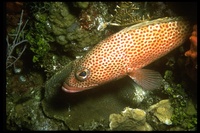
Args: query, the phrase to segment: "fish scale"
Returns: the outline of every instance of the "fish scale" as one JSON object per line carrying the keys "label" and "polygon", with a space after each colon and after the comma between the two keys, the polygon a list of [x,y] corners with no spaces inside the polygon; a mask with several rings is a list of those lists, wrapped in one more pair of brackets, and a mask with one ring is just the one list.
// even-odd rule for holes
{"label": "fish scale", "polygon": [[182,44],[189,36],[191,30],[189,22],[180,17],[171,18],[165,17],[167,18],[161,18],[154,20],[141,23],[125,28],[117,33],[112,35],[93,47],[83,58],[75,60],[73,64],[73,68],[71,72],[68,76],[63,84],[62,89],[68,92],[77,92],[93,88],[100,85],[107,83],[107,82],[121,78],[127,75],[135,81],[139,85],[144,89],[150,90],[158,88],[160,86],[162,79],[161,75],[157,72],[152,70],[143,69],[143,67],[151,63],[165,55],[174,49]]}

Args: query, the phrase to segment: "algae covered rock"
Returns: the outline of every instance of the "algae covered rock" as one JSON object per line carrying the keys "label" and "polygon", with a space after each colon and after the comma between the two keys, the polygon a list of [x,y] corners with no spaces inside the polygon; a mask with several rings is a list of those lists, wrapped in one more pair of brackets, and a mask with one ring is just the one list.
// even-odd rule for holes
{"label": "algae covered rock", "polygon": [[[43,97],[43,80],[42,75],[36,72],[34,72],[26,74],[25,81],[17,81],[16,75],[12,77],[11,77],[7,75],[8,80],[7,84],[6,101],[6,129],[10,131],[18,130],[20,131],[35,130],[33,131],[40,130],[64,130],[68,129],[64,124],[57,121],[54,121],[45,116],[42,110],[41,105],[41,100]],[[15,82],[15,84],[12,83]]]}
{"label": "algae covered rock", "polygon": [[63,29],[63,33],[64,31],[64,29],[71,25],[71,24],[75,22],[75,16],[72,15],[69,11],[67,3],[61,2],[54,2],[53,4],[52,2],[51,9],[49,14],[49,16],[50,14],[49,19],[51,23],[56,25],[56,28],[55,30],[54,28],[53,33],[57,34],[56,31],[57,33],[56,29],[57,29],[60,28],[58,29]]}
{"label": "algae covered rock", "polygon": [[72,4],[76,7],[84,9],[88,7],[89,3],[90,2],[75,2]]}
{"label": "algae covered rock", "polygon": [[152,131],[152,127],[146,122],[146,112],[144,110],[138,109],[139,108],[134,109],[127,107],[119,114],[111,114],[109,117],[110,124],[109,125],[111,130],[121,130],[138,131]]}
{"label": "algae covered rock", "polygon": [[149,107],[150,108],[146,111],[150,111],[153,112],[154,115],[163,123],[167,125],[171,125],[172,123],[171,119],[173,112],[173,108],[171,106],[169,99],[165,99],[167,100],[162,100],[159,102]]}

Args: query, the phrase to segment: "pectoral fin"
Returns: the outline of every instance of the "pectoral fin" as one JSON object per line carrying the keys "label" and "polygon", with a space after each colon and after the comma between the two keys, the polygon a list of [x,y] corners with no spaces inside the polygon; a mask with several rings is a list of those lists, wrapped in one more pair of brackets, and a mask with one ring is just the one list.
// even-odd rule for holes
{"label": "pectoral fin", "polygon": [[161,85],[162,81],[163,78],[162,78],[161,74],[153,70],[143,69],[137,69],[139,70],[135,70],[132,72],[128,73],[129,77],[134,80],[137,84],[141,86],[143,89],[148,90],[158,89]]}

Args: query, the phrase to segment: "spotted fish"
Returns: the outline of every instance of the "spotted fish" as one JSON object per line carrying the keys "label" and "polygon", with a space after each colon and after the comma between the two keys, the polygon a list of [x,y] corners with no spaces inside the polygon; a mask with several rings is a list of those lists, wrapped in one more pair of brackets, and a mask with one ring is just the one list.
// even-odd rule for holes
{"label": "spotted fish", "polygon": [[159,87],[162,81],[162,77],[157,71],[142,68],[160,58],[179,46],[189,37],[190,33],[190,26],[189,22],[180,17],[166,17],[150,21],[143,22],[126,28],[112,35],[93,47],[83,58],[75,60],[73,63],[72,71],[66,79],[63,84],[62,89],[67,92],[78,92],[96,87],[97,86],[101,85],[113,80],[121,78],[127,75],[132,79],[139,85],[144,89],[149,90],[155,89]]}

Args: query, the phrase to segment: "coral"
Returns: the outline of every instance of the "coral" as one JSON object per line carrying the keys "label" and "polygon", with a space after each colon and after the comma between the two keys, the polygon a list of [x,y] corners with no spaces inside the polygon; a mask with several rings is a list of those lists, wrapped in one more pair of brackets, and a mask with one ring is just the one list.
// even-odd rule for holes
{"label": "coral", "polygon": [[148,91],[143,90],[140,86],[135,83],[133,84],[135,89],[134,92],[134,98],[133,99],[134,103],[140,104],[146,97],[147,99],[148,93]]}
{"label": "coral", "polygon": [[[116,7],[113,6],[110,10],[112,18],[109,22],[105,22],[103,23],[101,28],[103,29],[108,26],[106,25],[119,26],[124,26],[133,25],[141,22],[148,21],[152,19],[154,19],[169,16],[174,16],[174,13],[168,7],[166,3],[162,2],[115,2],[117,3],[110,3]],[[111,10],[112,9],[114,10]]]}
{"label": "coral", "polygon": [[93,120],[92,119],[91,123],[89,123],[85,122],[83,125],[79,125],[80,130],[83,131],[105,131],[105,127],[104,127],[106,124],[105,125],[104,120],[97,121]]}
{"label": "coral", "polygon": [[111,24],[114,23],[119,24],[121,26],[130,25],[144,21],[150,19],[150,17],[148,11],[143,12],[146,8],[142,6],[143,4],[139,2],[120,2],[116,4],[116,8],[114,9],[115,13],[113,16],[113,20]]}
{"label": "coral", "polygon": [[[69,3],[61,2],[39,3],[29,3],[27,7],[32,7],[31,9],[33,14],[32,14],[34,18],[29,25],[29,29],[26,35],[26,39],[30,42],[30,49],[33,53],[33,57],[32,61],[38,65],[44,67],[52,65],[47,64],[45,56],[48,56],[49,53],[52,53],[56,55],[64,54],[72,57],[79,58],[89,50],[91,46],[92,46],[99,42],[102,38],[102,33],[95,29],[91,31],[87,31],[81,28],[78,21],[78,17],[71,13],[69,6]],[[50,71],[49,67],[44,69]],[[87,3],[81,3],[87,5]],[[98,7],[97,2],[96,5]]]}
{"label": "coral", "polygon": [[34,53],[33,58],[33,62],[36,63],[36,62],[40,64],[40,66],[47,66],[43,60],[45,60],[45,56],[51,51],[55,51],[60,48],[56,47],[56,43],[51,43],[56,41],[59,42],[57,43],[62,45],[67,44],[68,41],[65,35],[68,31],[67,28],[72,24],[75,22],[75,17],[69,13],[67,4],[63,2],[54,2],[50,3],[44,2],[43,3],[33,2],[34,3],[30,3],[26,6],[31,7],[31,8],[34,18],[35,18],[30,25],[30,27],[29,31],[26,36],[30,43],[30,50]]}
{"label": "coral", "polygon": [[[67,4],[68,3],[60,2],[55,2],[51,4],[51,10],[49,12],[49,21],[52,28],[52,32],[56,35],[61,34],[62,32],[65,33],[65,29],[66,29],[75,22],[76,19],[75,16],[70,13],[69,8]],[[59,32],[60,30],[61,32]]]}
{"label": "coral", "polygon": [[190,48],[189,50],[185,52],[185,55],[187,58],[185,65],[186,72],[189,77],[196,83],[197,81],[197,25],[195,25],[193,26],[193,30],[192,34],[189,39],[190,41]]}
{"label": "coral", "polygon": [[25,3],[24,3],[27,9],[30,9],[28,10],[32,13],[35,13],[40,12],[41,13],[45,13],[49,12],[51,6],[51,2],[27,2]]}
{"label": "coral", "polygon": [[75,2],[73,3],[74,7],[78,7],[84,9],[85,9],[89,6],[89,2]]}
{"label": "coral", "polygon": [[46,74],[47,79],[49,78],[59,70],[71,61],[70,59],[65,56],[59,56],[51,52],[47,54],[43,57],[43,59],[40,64],[40,67],[44,69],[44,71]]}
{"label": "coral", "polygon": [[10,37],[14,37],[12,44],[9,43],[9,39],[8,35],[6,38],[7,46],[7,52],[6,56],[7,54],[6,61],[6,68],[7,68],[13,65],[14,65],[15,68],[15,64],[18,59],[19,61],[19,59],[25,50],[26,48],[26,44],[20,52],[18,52],[18,56],[16,57],[12,54],[14,54],[14,50],[16,50],[16,47],[21,44],[28,41],[29,40],[24,39],[24,29],[28,21],[28,20],[26,21],[24,25],[23,24],[22,20],[23,16],[23,11],[22,9],[20,20],[18,24],[18,26],[15,32],[15,33],[9,35]]}
{"label": "coral", "polygon": [[[11,131],[38,130],[36,131],[43,130],[66,130],[68,129],[64,124],[57,121],[53,121],[45,116],[40,106],[42,97],[41,91],[42,87],[42,83],[39,83],[39,84],[33,87],[34,86],[30,87],[27,88],[32,88],[23,95],[17,96],[13,92],[13,95],[9,97],[6,97],[6,125],[5,125],[7,130]],[[39,77],[37,73],[33,79],[32,77],[32,81]],[[31,82],[31,80],[28,81]],[[15,97],[12,96],[15,95]]]}
{"label": "coral", "polygon": [[[182,106],[178,105],[180,106],[175,105],[173,106],[177,106],[174,110],[173,114],[171,119],[173,123],[173,125],[178,125],[183,128],[187,130],[196,130],[197,126],[197,112],[196,110],[191,103],[188,103],[190,102],[192,101],[190,101],[188,102],[187,101],[187,106]],[[194,110],[192,112],[194,113],[187,113],[190,112],[192,111],[190,110]]]}
{"label": "coral", "polygon": [[72,32],[67,34],[67,39],[70,43],[71,41],[71,45],[67,44],[69,45],[64,45],[65,48],[64,49],[65,52],[73,52],[73,55],[74,53],[76,57],[79,56],[83,55],[84,53],[88,52],[89,49],[94,45],[100,41],[101,37],[101,33],[98,33],[94,31],[90,32],[92,31],[87,31],[82,29],[78,29]]}
{"label": "coral", "polygon": [[91,2],[88,7],[87,9],[81,11],[80,15],[79,16],[79,20],[81,28],[87,30],[92,31],[90,30],[95,29],[100,30],[100,28],[101,24],[109,20],[110,18],[111,20],[111,16],[108,13],[108,7],[105,3],[101,2]]}
{"label": "coral", "polygon": [[36,62],[41,62],[42,59],[44,55],[45,55],[49,52],[50,48],[50,42],[54,41],[53,37],[50,35],[46,29],[47,14],[42,14],[39,12],[34,14],[36,20],[34,21],[30,24],[30,28],[27,34],[26,35],[26,39],[29,41],[30,45],[30,50],[34,53],[32,61],[35,63]]}
{"label": "coral", "polygon": [[196,66],[197,64],[197,25],[195,25],[193,26],[193,30],[192,34],[189,39],[190,39],[190,49],[189,50],[185,52],[185,56],[188,57],[190,57],[195,67],[198,67]]}
{"label": "coral", "polygon": [[[172,125],[174,125],[179,126],[185,130],[195,130],[197,125],[197,117],[196,110],[194,107],[193,103],[188,99],[188,95],[186,94],[185,89],[182,84],[180,84],[174,83],[173,79],[174,79],[172,71],[166,71],[165,74],[164,79],[167,81],[164,81],[164,86],[163,93],[168,95],[172,108],[174,108],[171,118]],[[191,114],[187,112],[191,112],[195,112]],[[188,111],[189,109],[190,111]]]}
{"label": "coral", "polygon": [[169,100],[170,99],[165,99],[167,100],[162,100],[159,102],[153,105],[151,105],[147,111],[149,112],[153,112],[153,116],[154,115],[163,123],[167,125],[171,125],[172,123],[171,119],[173,111],[173,107],[172,109],[171,104]]}
{"label": "coral", "polygon": [[77,17],[74,15],[70,13],[69,6],[67,3],[61,2],[55,2],[57,3],[52,3],[52,9],[50,10],[49,15],[48,21],[51,28],[49,28],[49,30],[54,36],[55,40],[58,45],[61,45],[61,51],[63,51],[69,55],[73,57],[78,57],[82,55],[83,55],[84,52],[88,51],[90,46],[92,46],[98,42],[101,38],[101,34],[94,31],[87,31],[83,29],[81,29],[80,24]]}
{"label": "coral", "polygon": [[152,127],[146,122],[146,112],[144,110],[138,109],[134,109],[127,107],[120,113],[122,114],[111,114],[109,117],[110,124],[109,125],[111,130],[123,130],[140,131],[152,131]]}

